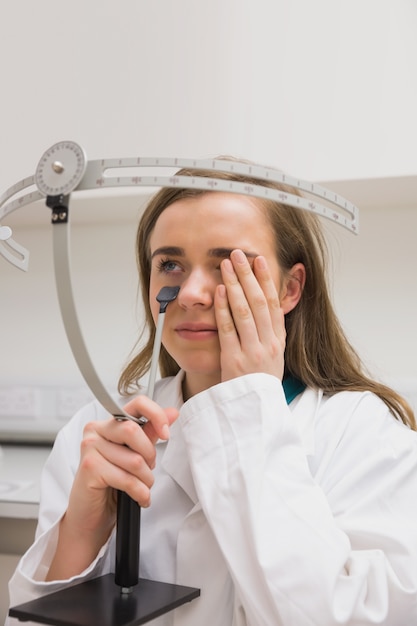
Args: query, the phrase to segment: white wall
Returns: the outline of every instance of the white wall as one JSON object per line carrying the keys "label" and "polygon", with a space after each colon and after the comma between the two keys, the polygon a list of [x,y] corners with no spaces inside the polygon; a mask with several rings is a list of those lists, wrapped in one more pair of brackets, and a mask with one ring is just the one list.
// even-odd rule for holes
{"label": "white wall", "polygon": [[371,371],[374,375],[391,383],[402,381],[405,387],[413,386],[417,389],[417,334],[414,329],[417,312],[417,285],[413,269],[417,267],[417,202],[415,206],[381,207],[364,208],[360,214],[360,235],[356,237],[331,229],[330,239],[334,267],[333,286],[334,298],[339,316],[348,335]]}
{"label": "white wall", "polygon": [[204,156],[226,152],[280,167],[295,175],[313,179],[349,179],[417,174],[415,154],[417,95],[416,71],[417,51],[417,4],[412,0],[239,0],[159,0],[155,2],[135,0],[74,0],[65,3],[52,0],[3,0],[0,7],[1,36],[0,41],[1,74],[0,165],[2,187],[32,173],[43,151],[58,140],[71,139],[82,144],[90,158],[137,156],[141,155]]}
{"label": "white wall", "polygon": [[[59,139],[74,139],[86,149],[89,158],[149,155],[205,156],[228,152],[282,168],[289,173],[314,180],[338,181],[403,177],[417,181],[415,112],[417,108],[416,66],[417,62],[417,4],[410,0],[353,0],[336,2],[332,0],[212,0],[206,3],[187,0],[153,2],[96,0],[59,3],[53,0],[11,0],[0,3],[2,76],[0,124],[0,191],[33,172],[43,151]],[[391,204],[382,209],[362,209],[359,239],[340,231],[341,252],[336,264],[335,293],[337,306],[345,326],[371,366],[387,377],[417,377],[415,252],[416,202],[402,202],[400,183]],[[47,218],[32,221],[33,212],[23,209],[3,223],[19,224],[14,237],[32,250],[30,274],[23,275],[0,260],[0,380],[8,382],[23,378],[34,382],[71,383],[80,379],[63,335],[54,290]],[[93,357],[105,379],[114,380],[135,336],[135,274],[131,252],[135,216],[119,222],[73,227],[78,239],[75,261],[80,310]]]}

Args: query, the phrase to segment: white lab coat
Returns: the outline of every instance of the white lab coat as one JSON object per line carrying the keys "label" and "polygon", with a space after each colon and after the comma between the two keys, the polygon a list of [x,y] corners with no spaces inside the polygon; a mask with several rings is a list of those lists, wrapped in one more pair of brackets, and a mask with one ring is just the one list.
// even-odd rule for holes
{"label": "white lab coat", "polygon": [[[279,380],[266,374],[251,374],[210,388],[187,401],[171,430],[170,442],[159,442],[151,507],[142,511],[140,576],[202,588],[200,598],[152,622],[155,626],[307,626],[364,625],[411,626],[417,623],[417,435],[393,418],[383,403],[371,393],[345,392],[329,397],[309,388],[288,406]],[[65,509],[79,458],[79,444],[86,421],[108,417],[96,402],[80,411],[61,431],[43,473],[39,523],[35,543],[23,557],[9,586],[12,606],[85,579],[114,571],[114,534],[85,572],[68,582],[42,582],[54,551],[59,520]],[[157,383],[156,399],[163,406],[182,406],[181,374]]]}

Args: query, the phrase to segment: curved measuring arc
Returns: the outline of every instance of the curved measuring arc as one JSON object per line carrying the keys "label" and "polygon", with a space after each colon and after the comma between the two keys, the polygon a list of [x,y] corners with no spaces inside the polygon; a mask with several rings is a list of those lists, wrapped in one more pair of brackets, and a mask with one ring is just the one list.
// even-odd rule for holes
{"label": "curved measuring arc", "polygon": [[[183,168],[196,171],[207,170],[213,171],[214,176],[210,179],[209,188],[213,187],[214,183],[223,184],[226,191],[229,182],[221,179],[216,179],[216,172],[237,174],[259,180],[259,186],[269,190],[272,188],[262,186],[262,182],[271,182],[280,183],[323,199],[349,213],[353,221],[357,218],[358,210],[355,205],[340,195],[325,188],[318,184],[290,176],[278,170],[236,160],[218,159],[199,159],[151,157],[137,157],[139,158],[111,159],[90,161],[86,168],[86,173],[77,189],[85,189],[112,186],[154,185],[159,186],[185,186],[189,177],[185,180],[175,174],[169,177],[153,176],[146,178],[140,176],[122,177],[108,177],[105,172],[112,169],[145,168],[170,168],[174,169]],[[257,195],[250,190],[250,185],[244,182],[240,192],[250,195]],[[197,181],[193,180],[189,187],[197,187]],[[331,219],[334,215],[330,214],[325,215]],[[288,194],[289,199],[293,198],[292,194]],[[258,189],[260,198],[263,194]],[[164,185],[158,182],[164,180]],[[306,206],[307,210],[313,210]]]}
{"label": "curved measuring arc", "polygon": [[[277,170],[249,164],[243,162],[218,159],[196,160],[192,159],[139,157],[131,158],[93,160],[85,163],[85,171],[74,191],[89,190],[116,187],[179,187],[200,189],[210,191],[216,190],[273,199],[294,206],[315,212],[344,226],[353,232],[358,232],[358,209],[350,202],[338,194],[313,183],[289,176]],[[12,200],[13,196],[35,184],[35,176],[31,176],[10,187],[0,198],[0,219],[20,207],[42,198],[46,195],[36,190]],[[106,171],[118,168],[123,175],[123,169],[130,168],[188,168],[196,171],[213,170],[213,177],[209,178],[198,176],[159,175],[155,176],[107,176]],[[324,200],[349,214],[350,220],[336,210],[304,198],[264,186],[261,182],[281,183]],[[215,178],[218,172],[241,174],[259,180],[259,184],[252,185],[245,183]]]}
{"label": "curved measuring arc", "polygon": [[[272,200],[297,208],[303,209],[315,213],[340,224],[355,233],[359,232],[357,220],[358,214],[357,208],[347,201],[341,200],[340,196],[337,197],[337,206],[349,213],[350,219],[332,208],[304,197],[293,194],[260,184],[249,184],[245,182],[233,181],[213,177],[189,176],[181,176],[176,175],[168,177],[163,176],[103,177],[97,180],[94,186],[83,180],[77,190],[97,188],[124,187],[175,187],[187,189],[196,189],[206,191],[220,191],[228,193],[242,194],[263,199]],[[331,193],[327,191],[327,197],[321,196],[331,204],[336,205],[336,201],[331,199]],[[308,192],[317,196],[317,189]],[[87,167],[86,175],[90,174]]]}
{"label": "curved measuring arc", "polygon": [[22,270],[27,271],[29,264],[29,251],[15,241],[10,236],[4,239],[0,238],[0,253],[8,262]]}
{"label": "curved measuring arc", "polygon": [[67,337],[77,364],[84,378],[94,395],[106,410],[116,418],[129,419],[143,425],[147,421],[142,418],[136,418],[127,414],[114,400],[105,388],[97,374],[85,345],[77,314],[72,286],[70,260],[70,230],[69,223],[53,225],[53,251],[56,285],[61,313]]}
{"label": "curved measuring arc", "polygon": [[[43,198],[42,194],[37,190],[33,191],[28,194],[19,197],[13,201],[6,204],[7,200],[30,186],[34,185],[34,176],[30,176],[20,181],[5,191],[0,197],[0,225],[3,217],[14,210]],[[0,254],[13,265],[22,270],[27,271],[29,263],[29,251],[12,239],[10,232],[9,236],[0,239]]]}
{"label": "curved measuring arc", "polygon": [[[316,213],[341,225],[357,235],[358,229],[358,210],[355,205],[336,193],[326,189],[319,185],[286,175],[278,170],[238,161],[231,161],[224,159],[211,159],[201,160],[181,158],[147,157],[93,160],[87,163],[83,149],[74,142],[65,141],[57,143],[44,153],[35,174],[20,181],[8,189],[0,197],[0,225],[3,217],[15,210],[43,198],[49,193],[63,194],[73,191],[90,190],[115,187],[172,187],[191,188],[206,191],[221,191],[246,195],[275,201]],[[109,176],[105,173],[113,169],[122,170],[131,168],[169,168],[177,170],[181,168],[198,171],[213,171],[213,177],[173,175],[139,176]],[[29,252],[9,237],[6,243],[0,240],[0,254],[20,269],[27,269]],[[262,183],[280,183],[328,202],[330,207],[302,196],[275,189]],[[228,180],[216,177],[219,172],[237,174],[250,177],[258,182],[254,184],[245,182]],[[17,195],[35,185],[40,187],[24,195]],[[53,171],[48,174],[47,167]]]}
{"label": "curved measuring arc", "polygon": [[[358,230],[358,210],[353,204],[341,196],[316,184],[286,175],[278,170],[238,161],[231,161],[224,159],[211,159],[201,160],[181,158],[159,158],[145,157],[95,160],[87,162],[83,149],[76,142],[64,141],[55,144],[43,154],[35,174],[20,181],[8,189],[0,197],[0,224],[3,217],[17,209],[52,194],[63,194],[77,191],[116,187],[177,187],[199,189],[205,191],[221,191],[274,200],[295,207],[316,213],[341,225],[356,234]],[[142,176],[109,176],[105,173],[112,169],[124,170],[129,168],[184,168],[197,171],[206,170],[213,171],[213,177],[172,175]],[[9,237],[6,244],[0,241],[0,254],[17,267],[27,270],[29,252]],[[329,202],[330,207],[300,196],[266,186],[265,182],[281,183]],[[218,172],[239,174],[250,177],[260,183],[251,184],[246,182],[226,180],[215,176]],[[15,196],[35,185],[39,187],[24,195]],[[343,214],[337,209],[342,209]]]}

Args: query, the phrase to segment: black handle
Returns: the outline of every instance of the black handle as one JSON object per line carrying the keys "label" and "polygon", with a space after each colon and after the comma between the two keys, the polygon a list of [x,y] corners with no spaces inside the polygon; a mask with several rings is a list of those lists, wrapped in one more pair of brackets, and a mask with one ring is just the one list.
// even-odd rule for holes
{"label": "black handle", "polygon": [[128,589],[134,586],[138,583],[139,575],[139,557],[140,535],[140,514],[141,508],[137,503],[124,492],[118,490],[117,497],[117,517],[116,540],[116,562],[115,583],[122,588]]}

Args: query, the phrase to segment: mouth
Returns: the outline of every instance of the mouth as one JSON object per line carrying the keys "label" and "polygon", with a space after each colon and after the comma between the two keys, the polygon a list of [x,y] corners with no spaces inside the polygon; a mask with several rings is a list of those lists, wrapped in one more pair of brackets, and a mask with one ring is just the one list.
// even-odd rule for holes
{"label": "mouth", "polygon": [[191,340],[201,340],[212,339],[213,337],[217,337],[218,332],[216,326],[209,324],[194,322],[187,322],[178,325],[175,327],[175,331],[181,338]]}

